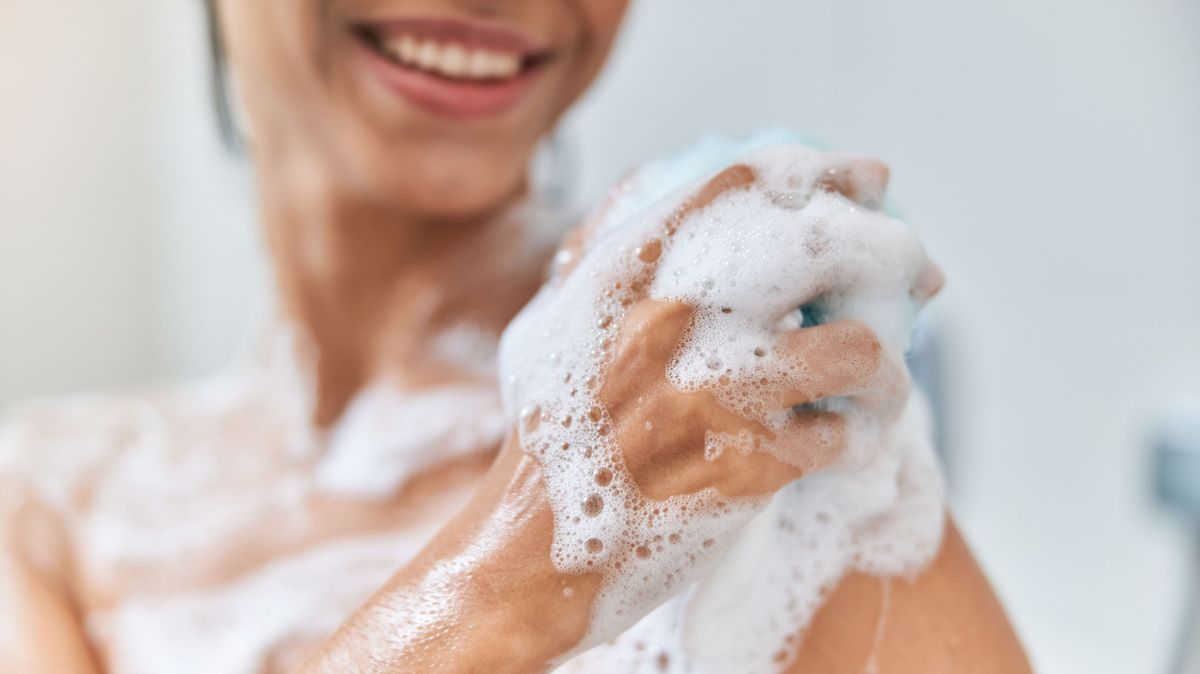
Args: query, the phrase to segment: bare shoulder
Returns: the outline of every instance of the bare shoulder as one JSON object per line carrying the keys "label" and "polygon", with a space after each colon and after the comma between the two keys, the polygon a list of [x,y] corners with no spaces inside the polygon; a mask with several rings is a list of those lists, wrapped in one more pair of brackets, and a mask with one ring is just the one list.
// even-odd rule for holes
{"label": "bare shoulder", "polygon": [[954,674],[1026,674],[1032,671],[1020,643],[988,581],[953,522],[948,520],[941,549],[928,568],[914,579],[881,579],[861,574],[850,575],[840,582],[806,631],[797,660],[788,672],[792,674],[856,672],[919,672]]}
{"label": "bare shoulder", "polygon": [[204,470],[199,457],[210,456],[213,461],[236,451],[230,437],[268,432],[278,437],[282,422],[278,404],[255,379],[238,373],[178,386],[72,396],[17,404],[0,416],[0,478],[32,491],[50,507],[64,514],[85,512],[107,485],[116,481],[126,486],[141,484],[151,488],[166,475],[180,473],[185,467],[192,476]]}
{"label": "bare shoulder", "polygon": [[98,469],[144,432],[155,407],[151,394],[90,394],[20,403],[7,410],[0,420],[0,476],[11,485],[19,485],[23,491],[33,491],[57,507],[67,507],[80,496],[78,491]]}
{"label": "bare shoulder", "polygon": [[23,404],[7,412],[0,423],[0,622],[9,626],[0,637],[0,671],[53,672],[57,671],[96,672],[77,609],[74,581],[76,568],[66,511],[71,509],[88,483],[87,474],[108,457],[128,432],[128,410],[133,401],[117,396],[92,396]]}

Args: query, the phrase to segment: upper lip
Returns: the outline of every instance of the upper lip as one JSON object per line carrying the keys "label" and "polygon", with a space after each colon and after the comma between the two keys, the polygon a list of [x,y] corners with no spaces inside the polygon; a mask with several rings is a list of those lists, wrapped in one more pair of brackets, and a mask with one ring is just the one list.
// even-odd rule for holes
{"label": "upper lip", "polygon": [[551,55],[551,49],[543,43],[520,32],[497,25],[458,19],[410,18],[361,22],[355,26],[358,31],[375,40],[386,40],[408,35],[418,39],[460,43],[465,46],[495,50],[518,54],[525,63],[545,59]]}

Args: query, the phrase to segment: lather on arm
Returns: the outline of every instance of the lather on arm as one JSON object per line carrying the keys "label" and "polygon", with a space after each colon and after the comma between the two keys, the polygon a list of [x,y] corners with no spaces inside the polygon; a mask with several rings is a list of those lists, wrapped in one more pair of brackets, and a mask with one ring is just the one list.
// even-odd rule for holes
{"label": "lather on arm", "polygon": [[[587,631],[589,608],[601,581],[598,575],[576,576],[558,573],[550,562],[551,516],[537,463],[525,456],[509,442],[475,499],[415,561],[398,574],[326,644],[300,672],[541,672],[550,660],[570,650]],[[920,671],[932,674],[992,674],[1029,672],[1022,650],[989,586],[951,522],[942,550],[929,568],[914,580],[883,580],[857,573],[839,584],[803,635],[803,644],[790,674],[858,674],[873,656],[880,673]],[[79,618],[62,583],[30,562],[26,537],[18,534],[18,513],[5,511],[0,552],[0,671],[28,674],[101,674],[93,661]]]}
{"label": "lather on arm", "polygon": [[[524,452],[514,432],[473,503],[310,659],[301,672],[542,672],[575,650],[586,634],[589,644],[617,636],[597,633],[590,619],[602,579],[598,573],[568,574],[556,570],[551,555],[555,524],[542,466]],[[882,580],[853,573],[842,581],[803,637],[792,673],[858,672],[873,664],[878,670],[971,673],[1026,671],[1023,654],[988,586],[951,524],[933,564],[915,580]],[[606,366],[600,398],[612,422],[623,463],[644,498],[659,499],[711,488],[728,497],[769,494],[804,472],[765,453],[726,452],[706,461],[703,450],[708,431],[765,433],[754,421],[729,412],[705,391],[680,392],[666,382],[665,369],[692,320],[692,308],[682,303],[651,300],[642,292],[624,316]],[[865,324],[841,321],[785,335],[775,347],[809,366],[810,379],[799,389],[776,384],[772,395],[779,409],[826,397],[856,397],[887,408],[904,395],[895,368]],[[799,449],[808,457],[810,470],[835,460],[845,443],[844,422],[839,415],[808,409],[773,442]],[[756,178],[746,166],[733,166],[686,199],[674,218],[675,225],[725,192],[746,187]],[[578,260],[587,230],[568,240],[570,263]],[[559,272],[568,276],[576,265],[568,263]]]}
{"label": "lather on arm", "polygon": [[[601,575],[561,573],[551,559],[555,523],[542,465],[527,454],[514,433],[468,508],[458,515],[411,564],[400,571],[299,669],[303,672],[540,672],[577,649],[585,635],[590,644],[617,636],[593,623],[593,603],[601,589]],[[692,322],[695,308],[683,303],[650,299],[642,282],[618,324],[598,396],[610,417],[623,464],[641,496],[653,500],[712,489],[727,497],[767,495],[804,474],[797,466],[764,452],[726,452],[706,460],[703,450],[707,433],[736,434],[744,429],[805,455],[810,470],[836,459],[845,445],[844,420],[836,414],[806,408],[778,435],[767,432],[753,420],[730,412],[708,391],[680,391],[666,382],[666,367]],[[996,663],[1024,661],[983,580],[951,533],[941,555],[909,591],[889,580],[888,603],[871,591],[880,580],[850,576],[832,596],[810,629],[793,672],[828,672],[822,651],[853,662],[872,657],[880,670],[906,671],[901,663],[928,663],[923,671],[969,672],[1007,671]],[[21,511],[7,511],[0,553],[0,616],[5,631],[0,637],[0,662],[12,671],[95,672],[60,564],[31,544]],[[864,324],[847,320],[780,334],[771,351],[810,365],[802,384],[775,381],[765,392],[769,404],[781,410],[824,397],[842,397],[894,408],[898,367]],[[718,176],[684,203],[677,216],[702,208],[726,190],[745,188],[754,172],[736,166]],[[928,625],[919,638],[897,640],[881,616],[894,616],[893,625]],[[833,635],[871,635],[871,641],[840,644],[821,632],[824,624],[834,624]],[[955,604],[956,595],[972,600]]]}
{"label": "lather on arm", "polygon": [[[427,672],[539,672],[575,647],[588,630],[593,600],[601,584],[600,574],[572,575],[556,571],[550,557],[554,523],[539,464],[524,453],[514,435],[508,440],[472,503],[443,529],[431,544],[362,608],[299,670],[307,674],[353,670],[376,673]],[[642,426],[647,419],[675,418],[679,423],[662,424],[665,433],[651,437],[631,432],[619,438],[629,468],[643,492],[660,495],[692,493],[711,486],[728,496],[766,494],[800,476],[800,471],[765,454],[730,453],[715,461],[706,461],[701,450],[707,429],[735,430],[748,422],[729,414],[704,393],[682,393],[661,385],[669,357],[687,326],[691,311],[684,305],[646,300],[630,312],[603,395],[610,410],[633,406],[617,417],[617,434]],[[818,350],[835,346],[851,350],[821,381],[833,393],[852,385],[846,370],[873,371],[880,357],[873,338],[864,325],[849,323],[820,329],[803,348]],[[837,417],[815,413],[807,424],[794,432],[815,447],[840,441]],[[837,446],[830,444],[824,450],[833,457]]]}
{"label": "lather on arm", "polygon": [[[587,631],[591,607],[601,581],[599,574],[571,575],[558,572],[551,562],[552,516],[538,463],[524,454],[511,436],[473,502],[440,533],[428,548],[374,597],[301,669],[299,674],[357,671],[379,674],[418,672],[490,672],[518,674],[541,672],[576,645]],[[1022,651],[988,585],[951,523],[942,549],[930,567],[914,580],[883,580],[855,573],[842,581],[805,632],[797,660],[787,671],[791,674],[858,674],[872,658],[881,673],[920,671],[930,674],[985,674],[1029,671]],[[688,457],[683,446],[647,458],[641,482],[665,490],[688,490],[719,477]],[[795,475],[779,472],[779,466],[726,465],[722,488],[737,494],[768,490]]]}

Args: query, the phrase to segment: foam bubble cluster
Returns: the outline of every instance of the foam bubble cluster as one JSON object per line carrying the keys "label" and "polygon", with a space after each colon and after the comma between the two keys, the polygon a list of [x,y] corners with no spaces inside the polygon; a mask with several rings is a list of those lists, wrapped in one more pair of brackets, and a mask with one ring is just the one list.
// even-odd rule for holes
{"label": "foam bubble cluster", "polygon": [[[599,392],[617,330],[636,296],[685,302],[694,308],[693,321],[666,370],[669,384],[682,391],[711,391],[722,406],[784,438],[796,414],[768,395],[782,383],[803,390],[825,363],[799,363],[777,348],[781,335],[843,318],[859,319],[875,330],[885,361],[899,367],[917,306],[912,293],[929,263],[911,229],[879,210],[887,173],[879,163],[812,149],[775,134],[739,143],[708,141],[674,158],[648,165],[620,186],[592,226],[582,254],[559,261],[572,272],[546,286],[509,327],[502,341],[500,362],[505,406],[519,421],[521,444],[542,466],[555,523],[552,553],[555,566],[565,573],[601,572],[603,580],[583,649],[631,628],[622,637],[583,657],[622,662],[621,671],[774,672],[788,662],[801,631],[830,585],[852,568],[882,574],[911,573],[931,559],[941,540],[942,488],[918,401],[905,402],[906,379],[891,382],[892,396],[869,391],[813,403],[845,419],[847,445],[837,461],[786,487],[772,498],[730,498],[712,489],[655,500],[643,497],[625,465]],[[802,451],[748,432],[709,433],[702,450],[711,461],[727,452],[769,452],[800,469],[820,468]],[[730,189],[704,192],[718,173]],[[677,419],[650,420],[646,424],[678,424]]]}

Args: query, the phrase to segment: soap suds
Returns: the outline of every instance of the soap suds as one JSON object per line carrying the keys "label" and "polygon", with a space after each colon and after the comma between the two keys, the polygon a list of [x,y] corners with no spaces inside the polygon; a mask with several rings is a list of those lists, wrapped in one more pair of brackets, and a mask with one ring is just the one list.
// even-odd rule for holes
{"label": "soap suds", "polygon": [[[357,608],[371,596],[433,533],[436,527],[422,527],[400,534],[353,537],[321,545],[291,556],[282,557],[226,585],[157,597],[134,597],[112,610],[91,613],[86,621],[89,634],[108,653],[108,667],[123,674],[205,674],[213,672],[252,674],[262,671],[267,658],[296,657],[304,652],[285,653],[290,647],[308,648],[332,633]],[[420,613],[413,611],[410,619],[419,620]]]}
{"label": "soap suds", "polygon": [[484,383],[463,382],[414,391],[403,391],[383,383],[377,383],[356,396],[329,437],[326,454],[315,467],[315,486],[328,493],[385,498],[391,496],[415,474],[449,461],[478,453],[481,447],[496,446],[510,425],[500,408],[499,396],[494,387]]}
{"label": "soap suds", "polygon": [[[792,659],[799,635],[836,581],[852,569],[885,576],[917,573],[941,544],[942,489],[922,400],[905,396],[908,383],[901,364],[917,305],[911,293],[929,266],[923,248],[909,227],[879,211],[887,169],[877,162],[780,142],[778,135],[745,143],[704,142],[697,150],[644,168],[621,186],[591,231],[583,256],[558,261],[573,272],[544,288],[503,335],[500,360],[504,400],[510,414],[519,414],[522,446],[543,465],[554,520],[553,562],[563,573],[601,572],[604,577],[580,651],[623,631],[622,636],[570,662],[562,671],[607,670],[661,672],[778,672]],[[782,381],[802,391],[814,381],[807,368],[777,347],[783,333],[847,318],[861,320],[873,329],[882,349],[880,372],[866,389],[806,406],[840,413],[845,421],[846,447],[835,463],[785,487],[772,498],[728,498],[711,489],[658,501],[644,499],[625,466],[598,393],[610,347],[639,285],[651,299],[687,302],[696,314],[667,371],[670,384],[682,391],[710,390],[724,407],[784,437],[796,414],[768,396]],[[754,435],[709,433],[703,450],[711,459],[725,452],[765,451],[803,470],[820,467],[804,448]],[[851,380],[874,376],[869,372],[850,372]]]}
{"label": "soap suds", "polygon": [[509,305],[524,288],[484,280],[501,279],[532,283],[568,223],[565,214],[534,203],[521,203],[499,217],[445,260],[448,283],[431,290],[462,291],[471,311],[440,314],[436,303],[423,307],[437,315],[415,315],[410,326],[424,342],[408,362],[392,361],[349,402],[347,413],[329,430],[314,427],[317,346],[302,325],[281,320],[267,330],[248,362],[186,386],[22,404],[3,415],[0,428],[0,519],[32,500],[62,523],[70,542],[81,614],[105,672],[217,672],[239,674],[291,670],[296,658],[326,637],[427,542],[472,496],[476,474],[510,428],[495,387],[497,340]]}

